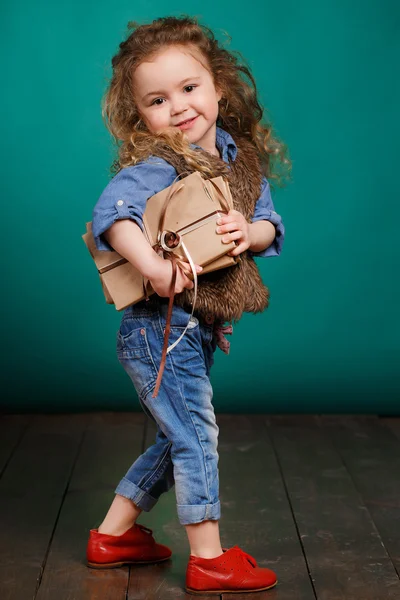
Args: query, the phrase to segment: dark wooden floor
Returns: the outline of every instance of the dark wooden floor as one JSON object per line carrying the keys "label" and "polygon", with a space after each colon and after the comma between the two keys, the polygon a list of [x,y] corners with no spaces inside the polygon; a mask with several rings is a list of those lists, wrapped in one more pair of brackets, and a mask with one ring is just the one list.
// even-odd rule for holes
{"label": "dark wooden floor", "polygon": [[[220,415],[220,466],[222,517],[220,524],[223,545],[228,547],[237,544],[255,557],[261,566],[268,566],[278,573],[279,585],[270,592],[230,596],[236,600],[400,600],[400,420],[369,417],[255,416],[251,417]],[[3,416],[0,420],[0,600],[173,600],[191,598],[183,590],[188,549],[184,528],[176,520],[174,491],[164,495],[151,513],[141,515],[139,522],[153,529],[158,540],[172,546],[174,559],[163,564],[103,571],[88,570],[84,561],[88,530],[99,524],[112,499],[116,483],[143,448],[152,443],[154,428],[142,414],[102,414],[47,416]]]}

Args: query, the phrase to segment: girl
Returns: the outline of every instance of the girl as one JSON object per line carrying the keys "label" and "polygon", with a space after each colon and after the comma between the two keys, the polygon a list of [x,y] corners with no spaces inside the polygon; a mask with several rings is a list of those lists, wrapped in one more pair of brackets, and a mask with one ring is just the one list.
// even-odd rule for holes
{"label": "girl", "polygon": [[[104,111],[110,130],[119,143],[119,157],[113,168],[118,172],[105,189],[94,209],[92,225],[97,247],[104,250],[114,249],[134,265],[150,282],[156,293],[150,299],[125,309],[117,338],[117,357],[133,382],[143,409],[157,424],[156,441],[134,463],[118,485],[113,503],[99,528],[90,532],[87,553],[89,567],[114,567],[129,563],[156,562],[168,559],[172,551],[155,541],[150,530],[135,523],[141,511],[150,511],[161,495],[175,485],[179,522],[186,527],[190,548],[186,580],[186,590],[193,593],[247,592],[271,588],[277,583],[273,571],[257,567],[256,561],[237,546],[226,550],[221,547],[218,522],[220,515],[217,442],[218,432],[212,401],[212,390],[209,377],[214,351],[218,344],[227,352],[228,341],[223,337],[223,323],[239,319],[244,312],[260,312],[268,306],[268,291],[262,282],[252,255],[267,256],[280,254],[284,233],[281,217],[274,211],[266,176],[273,177],[271,155],[281,159],[280,165],[289,165],[282,145],[272,137],[270,128],[261,125],[262,110],[257,100],[255,83],[248,69],[239,63],[233,54],[220,47],[209,29],[199,25],[195,19],[168,17],[134,28],[112,61],[113,75],[104,101]],[[173,264],[158,255],[147,242],[142,232],[142,219],[147,199],[172,183],[178,174],[195,169],[207,177],[224,175],[230,183],[235,208],[220,220],[217,230],[225,242],[236,241],[236,247],[230,254],[242,257],[238,265],[200,276],[195,314],[183,339],[168,356],[158,397],[152,397],[160,362]],[[178,269],[172,318],[170,342],[178,337],[190,318],[193,289],[189,265],[183,264]]]}

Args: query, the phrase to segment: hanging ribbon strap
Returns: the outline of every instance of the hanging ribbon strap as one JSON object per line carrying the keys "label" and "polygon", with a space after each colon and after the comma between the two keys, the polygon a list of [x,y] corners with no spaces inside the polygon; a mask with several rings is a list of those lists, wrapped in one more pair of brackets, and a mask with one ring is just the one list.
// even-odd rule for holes
{"label": "hanging ribbon strap", "polygon": [[[194,313],[197,299],[198,287],[197,271],[193,260],[187,248],[182,239],[182,235],[178,232],[164,230],[164,226],[167,210],[173,197],[181,190],[185,187],[185,183],[180,181],[175,185],[182,175],[190,174],[186,171],[177,176],[170,187],[170,191],[162,208],[159,221],[157,243],[154,249],[158,253],[164,257],[170,259],[172,263],[173,273],[169,295],[169,299],[163,347],[160,366],[154,391],[152,397],[157,397],[165,367],[167,354],[178,345],[186,333]],[[177,340],[168,347],[168,343],[171,327],[171,322],[177,274],[177,270],[183,262],[181,258],[177,258],[173,252],[181,247],[190,267],[193,275],[194,287],[194,294],[191,313],[187,324],[184,330]],[[220,200],[223,211],[229,212],[230,208],[223,193],[217,184],[210,179],[206,181],[202,178],[203,190],[216,205],[216,215],[221,211],[221,207],[218,205],[207,187],[212,185],[216,193]],[[224,337],[225,345],[221,340],[221,345],[225,346],[225,351],[229,351],[229,343]],[[147,280],[144,284],[145,293],[147,297]],[[220,330],[216,338],[220,338]],[[230,333],[229,329],[223,333]]]}
{"label": "hanging ribbon strap", "polygon": [[[158,394],[165,366],[167,354],[179,343],[185,334],[189,326],[190,321],[194,313],[197,297],[197,289],[198,285],[196,268],[193,260],[186,246],[182,240],[182,236],[177,233],[163,229],[164,225],[167,208],[173,196],[185,187],[183,181],[176,187],[172,186],[183,173],[173,181],[170,192],[167,197],[161,213],[158,231],[158,237],[156,251],[162,250],[164,257],[171,259],[173,272],[169,295],[169,299],[163,347],[160,366],[154,391],[152,397],[155,398]],[[168,346],[171,327],[171,322],[178,265],[183,262],[175,256],[173,251],[181,247],[189,263],[193,275],[194,287],[194,297],[191,314],[184,330],[178,339],[172,344]]]}

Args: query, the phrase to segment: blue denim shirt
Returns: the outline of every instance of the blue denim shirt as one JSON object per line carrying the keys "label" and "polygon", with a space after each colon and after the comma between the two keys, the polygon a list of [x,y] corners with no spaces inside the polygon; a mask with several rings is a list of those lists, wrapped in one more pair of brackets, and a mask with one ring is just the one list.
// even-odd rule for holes
{"label": "blue denim shirt", "polygon": [[[163,159],[152,155],[147,160],[122,169],[108,184],[101,195],[94,208],[92,220],[92,229],[96,245],[99,250],[108,250],[112,249],[102,235],[117,219],[130,219],[136,222],[143,231],[143,223],[142,219],[147,199],[172,184],[177,175],[175,168]],[[260,196],[256,204],[252,222],[267,220],[273,223],[276,229],[276,236],[270,247],[253,255],[257,256],[276,256],[280,254],[284,238],[285,232],[281,217],[275,212],[267,179],[264,177],[261,185]],[[231,135],[217,126],[216,135],[216,145],[220,152],[223,160],[228,163],[236,159],[237,147]],[[193,148],[199,147],[193,144]]]}

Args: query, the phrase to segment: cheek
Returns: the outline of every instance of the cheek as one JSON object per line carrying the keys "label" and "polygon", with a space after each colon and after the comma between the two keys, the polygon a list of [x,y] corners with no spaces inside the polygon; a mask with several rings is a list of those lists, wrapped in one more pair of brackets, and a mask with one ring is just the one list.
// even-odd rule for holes
{"label": "cheek", "polygon": [[212,119],[217,119],[219,111],[219,107],[217,102],[216,99],[209,99],[207,106],[207,113],[209,118]]}
{"label": "cheek", "polygon": [[158,110],[154,111],[148,113],[143,116],[147,126],[150,130],[154,132],[168,124],[168,117],[165,110]]}
{"label": "cheek", "polygon": [[207,113],[207,114],[210,118],[215,117],[217,117],[219,109],[217,99],[214,93],[210,90],[209,91],[209,92],[203,96],[202,101],[202,103]]}

